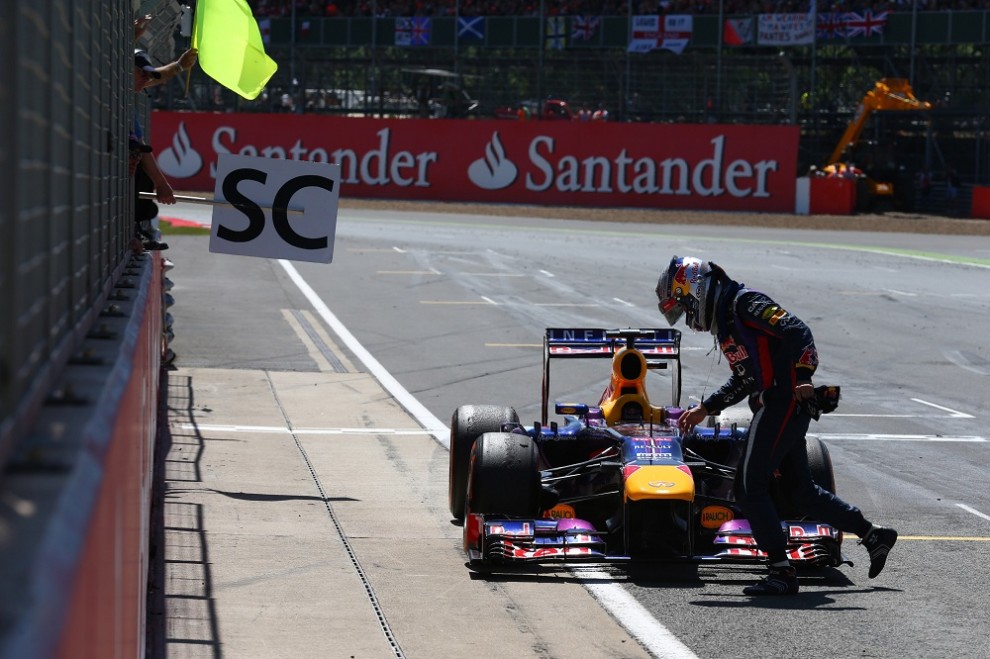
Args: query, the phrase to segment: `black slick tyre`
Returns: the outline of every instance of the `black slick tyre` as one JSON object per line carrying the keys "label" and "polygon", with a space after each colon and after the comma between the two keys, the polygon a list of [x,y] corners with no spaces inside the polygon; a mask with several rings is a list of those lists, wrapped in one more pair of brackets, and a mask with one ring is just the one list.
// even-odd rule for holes
{"label": "black slick tyre", "polygon": [[476,439],[486,432],[500,432],[505,424],[518,424],[518,416],[514,408],[494,405],[464,405],[456,409],[452,416],[450,428],[449,481],[448,497],[450,512],[454,519],[463,520],[471,450]]}
{"label": "black slick tyre", "polygon": [[475,442],[471,450],[466,501],[464,514],[477,513],[535,518],[539,510],[540,477],[537,448],[532,438],[522,433],[485,433]]}
{"label": "black slick tyre", "polygon": [[818,437],[807,437],[806,442],[808,462],[812,477],[816,484],[834,494],[836,489],[833,466],[827,446]]}

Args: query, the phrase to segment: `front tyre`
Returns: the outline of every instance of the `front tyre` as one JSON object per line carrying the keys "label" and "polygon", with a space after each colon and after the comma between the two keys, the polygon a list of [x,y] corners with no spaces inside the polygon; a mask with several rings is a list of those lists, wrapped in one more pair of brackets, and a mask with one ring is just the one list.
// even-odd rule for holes
{"label": "front tyre", "polygon": [[540,476],[536,444],[530,436],[519,433],[486,433],[476,440],[470,454],[469,476],[466,491],[465,515],[476,513],[535,518],[539,513]]}
{"label": "front tyre", "polygon": [[463,520],[471,449],[477,438],[487,432],[500,432],[505,424],[519,424],[517,412],[511,407],[491,405],[464,405],[456,409],[452,417],[450,429],[449,484],[448,496],[450,512],[454,519]]}

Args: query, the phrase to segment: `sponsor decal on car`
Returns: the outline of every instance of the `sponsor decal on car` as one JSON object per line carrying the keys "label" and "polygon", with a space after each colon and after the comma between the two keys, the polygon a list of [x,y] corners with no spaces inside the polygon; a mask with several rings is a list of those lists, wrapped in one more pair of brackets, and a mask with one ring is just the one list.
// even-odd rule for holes
{"label": "sponsor decal on car", "polygon": [[544,512],[542,517],[549,519],[571,519],[575,518],[575,511],[572,506],[565,504],[557,504],[552,508]]}
{"label": "sponsor decal on car", "polygon": [[732,510],[724,506],[711,505],[702,509],[700,517],[702,526],[708,529],[719,529],[723,523],[733,520],[735,515]]}

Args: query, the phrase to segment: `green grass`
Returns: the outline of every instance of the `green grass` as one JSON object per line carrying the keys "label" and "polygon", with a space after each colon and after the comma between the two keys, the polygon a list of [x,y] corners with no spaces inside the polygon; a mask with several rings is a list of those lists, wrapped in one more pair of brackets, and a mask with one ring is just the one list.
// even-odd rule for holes
{"label": "green grass", "polygon": [[159,220],[159,229],[163,235],[210,235],[210,227],[182,226],[174,226],[170,223],[164,220]]}

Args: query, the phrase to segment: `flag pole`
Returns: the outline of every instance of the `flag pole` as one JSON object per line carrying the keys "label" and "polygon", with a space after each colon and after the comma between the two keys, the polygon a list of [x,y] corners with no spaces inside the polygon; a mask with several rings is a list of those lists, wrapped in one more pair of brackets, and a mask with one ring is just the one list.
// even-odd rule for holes
{"label": "flag pole", "polygon": [[[205,205],[220,206],[238,208],[254,208],[255,206],[264,210],[274,210],[275,207],[256,204],[243,204],[231,202],[221,199],[215,199],[175,194],[174,197],[177,202],[184,202]],[[154,201],[157,200],[157,193],[153,192],[139,192],[138,195],[141,199],[145,199]],[[284,210],[289,214],[304,214],[304,209],[284,208],[279,207],[279,210]]]}
{"label": "flag pole", "polygon": [[714,110],[721,116],[722,61],[724,36],[724,0],[719,0],[718,15],[718,37],[717,52],[716,75],[715,106]]}
{"label": "flag pole", "polygon": [[544,0],[540,0],[539,11],[540,36],[539,47],[539,57],[537,86],[539,107],[537,111],[540,112],[544,98],[543,79],[544,81],[544,53],[547,37],[547,27],[545,23],[544,10]]}
{"label": "flag pole", "polygon": [[632,37],[632,13],[631,2],[627,2],[627,45],[625,49],[625,81],[624,110],[625,120],[629,121],[630,108],[632,100],[631,70],[630,66],[629,43]]}

